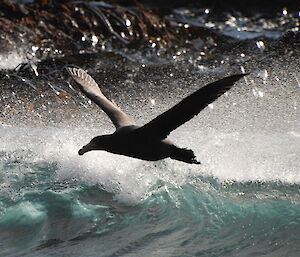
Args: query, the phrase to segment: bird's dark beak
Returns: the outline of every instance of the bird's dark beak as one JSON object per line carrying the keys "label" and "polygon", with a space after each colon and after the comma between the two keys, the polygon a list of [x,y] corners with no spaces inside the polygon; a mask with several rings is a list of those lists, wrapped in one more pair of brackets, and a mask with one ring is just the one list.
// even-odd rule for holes
{"label": "bird's dark beak", "polygon": [[87,152],[94,150],[95,150],[95,149],[92,144],[88,144],[84,146],[78,151],[79,156],[80,155],[81,156]]}
{"label": "bird's dark beak", "polygon": [[81,157],[86,151],[85,152],[83,148],[79,150],[78,153]]}

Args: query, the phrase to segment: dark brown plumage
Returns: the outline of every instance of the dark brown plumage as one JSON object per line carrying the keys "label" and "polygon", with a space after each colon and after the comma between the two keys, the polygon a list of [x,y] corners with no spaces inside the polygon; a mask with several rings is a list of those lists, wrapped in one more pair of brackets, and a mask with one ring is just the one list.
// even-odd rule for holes
{"label": "dark brown plumage", "polygon": [[188,163],[200,164],[192,150],[177,147],[174,143],[166,139],[170,132],[188,121],[196,115],[203,109],[231,88],[235,82],[247,74],[239,74],[230,76],[209,84],[201,88],[187,97],[170,109],[158,116],[148,123],[141,127],[137,126],[132,119],[104,96],[93,78],[81,69],[72,68],[68,68],[69,73],[78,84],[82,92],[102,109],[109,116],[117,130],[112,134],[99,136],[92,139],[89,143],[79,150],[79,156],[89,151],[96,150],[104,150],[112,153],[124,155],[145,160],[152,161],[160,160],[168,157]]}

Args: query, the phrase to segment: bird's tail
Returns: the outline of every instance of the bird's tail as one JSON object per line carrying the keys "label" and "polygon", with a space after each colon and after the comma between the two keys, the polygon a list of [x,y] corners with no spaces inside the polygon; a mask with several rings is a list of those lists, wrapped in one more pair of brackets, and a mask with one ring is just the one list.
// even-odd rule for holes
{"label": "bird's tail", "polygon": [[189,149],[181,148],[179,148],[175,146],[173,150],[172,151],[170,158],[173,159],[184,162],[192,164],[201,164],[196,158],[196,157],[193,151]]}

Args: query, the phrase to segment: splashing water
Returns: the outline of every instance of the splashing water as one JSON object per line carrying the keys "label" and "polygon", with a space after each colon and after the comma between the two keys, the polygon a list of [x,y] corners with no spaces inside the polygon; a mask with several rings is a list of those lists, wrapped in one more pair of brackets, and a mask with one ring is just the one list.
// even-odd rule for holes
{"label": "splashing water", "polygon": [[[214,109],[207,108],[192,121],[173,132],[170,136],[178,145],[192,148],[204,165],[188,165],[169,159],[152,163],[103,152],[91,152],[79,158],[77,150],[94,136],[108,131],[106,127],[100,127],[96,130],[59,128],[1,127],[0,134],[2,141],[0,152],[1,178],[0,233],[2,254],[19,252],[23,256],[49,256],[53,248],[60,257],[67,253],[76,256],[100,256],[108,256],[131,255],[162,256],[161,252],[154,249],[164,248],[167,255],[178,256],[248,256],[249,252],[258,256],[266,252],[270,254],[280,254],[282,250],[291,252],[290,256],[296,256],[299,220],[299,172],[300,132],[295,121],[296,113],[289,113],[283,121],[281,116],[270,112],[262,106],[277,106],[285,97],[269,98],[254,108],[252,102],[261,100],[249,87],[250,76],[245,87],[238,86],[214,104]],[[274,89],[264,88],[264,98],[269,96]],[[268,120],[271,124],[255,127],[263,120]],[[288,105],[294,106],[292,98]],[[246,93],[247,98],[240,97]],[[148,115],[144,109],[144,117]]]}
{"label": "splashing water", "polygon": [[26,56],[24,56],[24,54],[17,52],[10,52],[6,54],[1,54],[0,57],[0,70],[3,69],[13,69],[17,67],[19,65],[27,60]]}
{"label": "splashing water", "polygon": [[[248,71],[253,72],[192,120],[172,133],[169,137],[180,146],[193,149],[203,165],[191,165],[168,159],[157,162],[148,162],[103,152],[91,152],[81,157],[76,152],[95,135],[111,133],[108,118],[74,89],[64,76],[63,69],[53,70],[57,63],[31,65],[32,73],[27,79],[26,72],[1,77],[0,148],[0,256],[187,256],[300,256],[299,242],[300,210],[299,187],[300,182],[299,61],[297,48],[269,51],[272,44],[264,38],[260,38],[260,26],[255,25],[252,30],[245,30],[246,37],[251,39],[255,35],[248,48],[239,45],[218,55],[212,51],[212,59],[205,59],[206,52],[194,52],[185,60],[181,53],[188,54],[186,49],[180,49],[172,62],[163,61],[156,63],[154,57],[117,49],[114,54],[96,56],[96,61],[79,57],[78,64],[96,76],[106,94],[141,124],[146,123],[207,82],[232,73]],[[228,22],[215,28],[226,26],[228,33],[254,22],[242,17],[234,19],[227,16]],[[16,58],[12,63],[2,62],[4,70],[11,68],[23,61]],[[277,38],[283,31],[269,28],[262,28],[270,31],[270,38]],[[212,10],[204,9],[206,26],[213,25],[208,22]],[[55,72],[59,75],[54,79],[49,75]],[[288,11],[282,16],[289,17]]]}

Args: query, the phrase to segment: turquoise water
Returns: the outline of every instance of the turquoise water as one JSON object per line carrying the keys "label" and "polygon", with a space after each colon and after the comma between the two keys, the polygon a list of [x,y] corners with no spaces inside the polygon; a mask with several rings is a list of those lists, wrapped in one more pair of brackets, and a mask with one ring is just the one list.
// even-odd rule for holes
{"label": "turquoise water", "polygon": [[[14,127],[1,127],[0,132],[2,142],[0,150],[0,255],[5,256],[257,256],[299,256],[300,201],[299,192],[300,177],[299,172],[299,137],[294,134],[257,134],[255,138],[260,146],[258,152],[252,152],[251,147],[246,145],[253,141],[253,136],[246,133],[233,135],[215,132],[205,136],[196,132],[190,140],[205,137],[194,144],[195,150],[204,164],[200,166],[185,164],[171,160],[156,162],[147,162],[101,152],[89,154],[82,158],[76,156],[81,142],[98,132],[93,130]],[[186,127],[175,134],[176,138],[185,138],[191,128]],[[212,158],[213,151],[221,154],[222,160]],[[235,158],[226,158],[226,154],[236,155]],[[273,152],[268,150],[272,144]]]}

